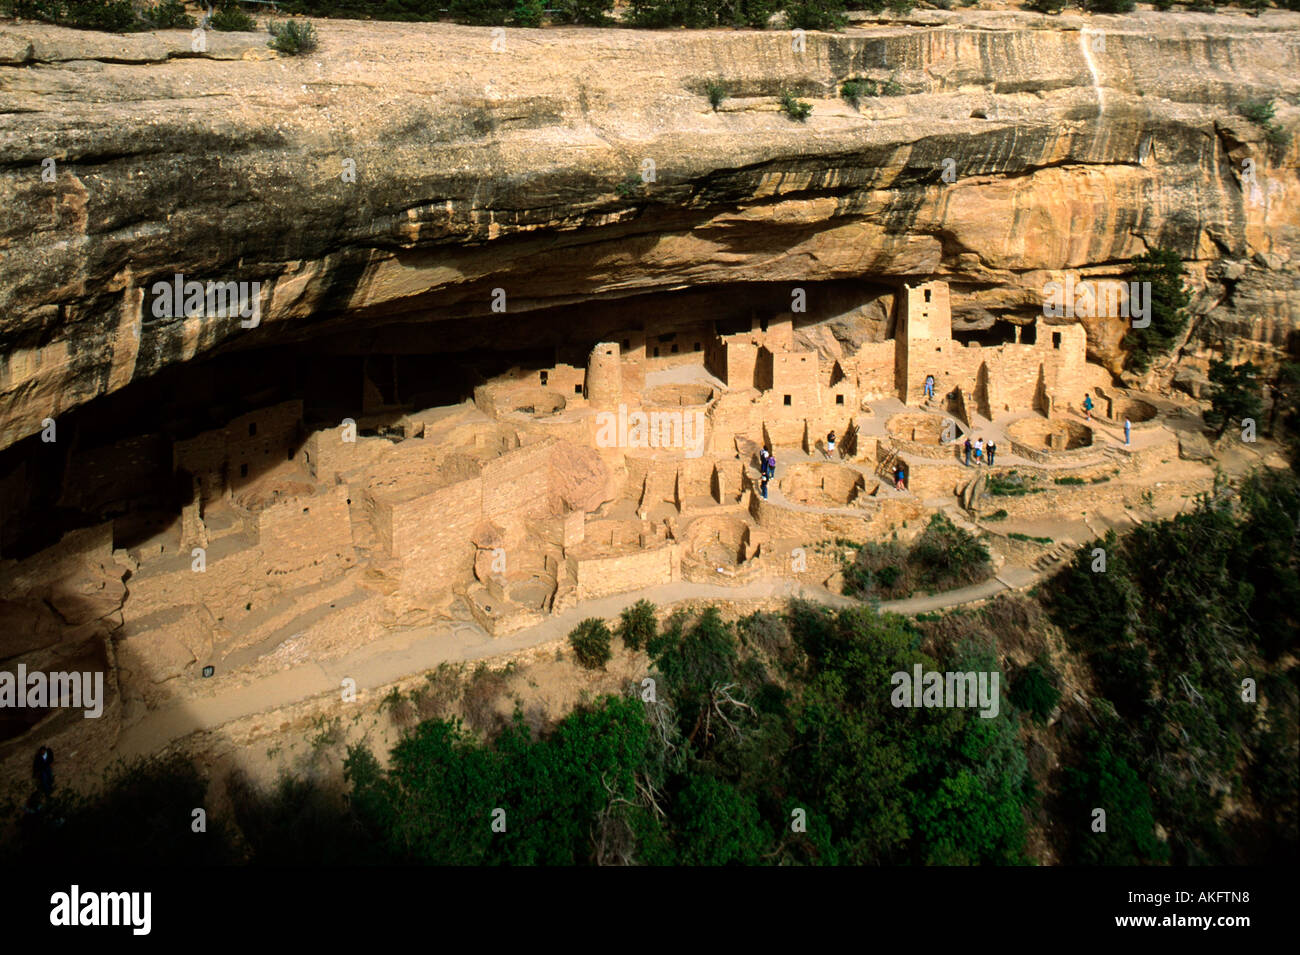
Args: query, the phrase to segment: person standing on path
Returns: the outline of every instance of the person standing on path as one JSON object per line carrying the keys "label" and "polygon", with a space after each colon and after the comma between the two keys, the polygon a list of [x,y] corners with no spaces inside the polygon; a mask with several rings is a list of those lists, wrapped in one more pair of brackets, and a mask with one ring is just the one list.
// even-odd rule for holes
{"label": "person standing on path", "polygon": [[990,468],[994,465],[996,449],[996,445],[994,441],[990,440],[987,446],[987,463]]}
{"label": "person standing on path", "polygon": [[828,460],[834,453],[836,438],[835,432],[833,430],[828,433],[826,440],[826,456]]}
{"label": "person standing on path", "polygon": [[1124,442],[1126,446],[1131,444],[1131,420],[1125,417],[1124,426],[1125,440]]}
{"label": "person standing on path", "polygon": [[765,477],[767,472],[767,462],[769,454],[766,448],[762,447],[760,450],[760,475]]}
{"label": "person standing on path", "polygon": [[765,476],[761,479],[760,490],[762,498],[766,500],[768,496],[768,478]]}
{"label": "person standing on path", "polygon": [[965,466],[969,467],[970,463],[972,448],[972,444],[968,436],[965,440],[963,448],[964,450]]}
{"label": "person standing on path", "polygon": [[767,476],[769,479],[774,478],[776,466],[775,458],[774,454],[770,453],[767,460]]}
{"label": "person standing on path", "polygon": [[40,790],[47,796],[51,793],[53,786],[53,774],[52,770],[53,758],[52,750],[47,746],[41,746],[34,757],[33,766],[33,776]]}
{"label": "person standing on path", "polygon": [[897,490],[902,491],[906,490],[905,475],[905,471],[901,465],[895,470],[895,485]]}
{"label": "person standing on path", "polygon": [[926,398],[933,398],[934,394],[935,380],[933,375],[927,375],[924,386],[924,393]]}
{"label": "person standing on path", "polygon": [[982,463],[983,457],[983,438],[980,437],[975,440],[974,453],[975,461],[977,466]]}
{"label": "person standing on path", "polygon": [[1086,393],[1083,405],[1085,411],[1086,419],[1091,422],[1091,411],[1094,406],[1090,393]]}

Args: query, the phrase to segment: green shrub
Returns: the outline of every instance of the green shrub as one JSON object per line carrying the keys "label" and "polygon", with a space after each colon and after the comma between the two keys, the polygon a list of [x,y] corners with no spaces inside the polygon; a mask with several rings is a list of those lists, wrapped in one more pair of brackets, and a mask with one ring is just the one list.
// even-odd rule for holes
{"label": "green shrub", "polygon": [[1153,5],[1157,11],[1169,11],[1174,5],[1174,0],[1154,0]]}
{"label": "green shrub", "polygon": [[553,23],[566,23],[596,25],[603,25],[613,9],[613,0],[552,0],[550,6],[552,10],[551,18]]}
{"label": "green shrub", "polygon": [[256,28],[256,22],[234,2],[229,2],[222,5],[220,9],[215,12],[209,22],[209,26],[215,30],[225,32],[253,32]]}
{"label": "green shrub", "polygon": [[1135,0],[1087,0],[1085,8],[1091,12],[1108,13],[1128,13],[1134,11],[1136,7]]}
{"label": "green shrub", "polygon": [[920,584],[930,589],[946,589],[971,583],[985,575],[991,563],[990,555],[984,545],[967,531],[954,525],[944,514],[936,513],[931,518],[926,528],[913,543],[908,554],[909,563],[918,567]]}
{"label": "green shrub", "polygon": [[630,198],[635,195],[640,188],[645,184],[643,180],[639,175],[633,174],[629,174],[625,179],[615,185],[615,192],[622,198]]}
{"label": "green shrub", "polygon": [[611,644],[612,634],[604,621],[598,618],[588,618],[579,623],[569,635],[569,641],[579,664],[588,669],[603,668],[612,656]]}
{"label": "green shrub", "polygon": [[883,85],[881,89],[881,94],[885,96],[899,96],[904,95],[906,91],[902,85],[897,82],[895,78],[891,76]]}
{"label": "green shrub", "polygon": [[1174,249],[1156,247],[1138,256],[1133,260],[1135,281],[1151,283],[1149,326],[1140,328],[1130,327],[1121,344],[1128,350],[1128,365],[1135,370],[1145,372],[1155,358],[1169,352],[1187,325],[1188,317],[1185,310],[1191,297],[1182,280],[1185,271],[1180,257]]}
{"label": "green shrub", "polygon": [[1047,14],[1060,14],[1067,4],[1067,0],[1030,0],[1026,4],[1026,8],[1032,11]]}
{"label": "green shrub", "polygon": [[636,651],[648,645],[657,635],[657,623],[655,615],[655,604],[643,599],[621,611],[618,634],[624,644],[628,649]]}
{"label": "green shrub", "polygon": [[864,97],[875,97],[880,95],[880,85],[873,80],[869,79],[851,79],[846,81],[841,85],[840,96],[856,110],[859,106],[860,100]]}
{"label": "green shrub", "polygon": [[309,21],[290,20],[283,23],[268,22],[267,27],[272,39],[268,42],[271,48],[288,55],[300,55],[316,50],[318,43],[313,24]]}
{"label": "green shrub", "polygon": [[809,30],[838,30],[847,23],[844,0],[790,0],[785,5],[787,27]]}
{"label": "green shrub", "polygon": [[453,22],[470,25],[504,26],[512,22],[517,13],[517,0],[449,0],[448,13]]}
{"label": "green shrub", "polygon": [[156,5],[143,8],[143,18],[155,29],[182,28],[195,27],[196,21],[188,15],[181,0],[163,0]]}
{"label": "green shrub", "polygon": [[1263,129],[1266,141],[1277,150],[1284,150],[1289,143],[1290,137],[1282,127],[1274,122],[1275,108],[1271,100],[1249,101],[1238,108],[1240,114]]}
{"label": "green shrub", "polygon": [[993,496],[1022,496],[1042,489],[1032,487],[1032,478],[1020,474],[1014,470],[1001,474],[989,474],[986,481],[985,489],[987,493]]}
{"label": "green shrub", "polygon": [[970,533],[955,526],[944,514],[933,514],[925,529],[906,550],[898,541],[869,542],[861,546],[852,561],[843,561],[844,594],[883,599],[902,599],[920,588],[936,591],[962,586],[985,577],[992,563],[986,547]]}
{"label": "green shrub", "polygon": [[993,521],[999,521],[1004,520],[1009,516],[1007,511],[1004,509],[999,509],[983,518],[984,520]]}
{"label": "green shrub", "polygon": [[536,28],[541,26],[545,15],[545,0],[516,0],[511,14],[510,21],[512,25],[528,28]]}
{"label": "green shrub", "polygon": [[914,0],[888,0],[887,6],[891,13],[901,16],[911,13],[915,7]]}
{"label": "green shrub", "polygon": [[812,112],[812,104],[806,101],[798,100],[791,90],[786,90],[781,93],[780,108],[793,119],[803,123]]}
{"label": "green shrub", "polygon": [[1275,115],[1275,108],[1271,100],[1252,101],[1239,105],[1239,114],[1260,126],[1265,126],[1273,120]]}
{"label": "green shrub", "polygon": [[150,28],[150,24],[138,16],[130,0],[10,0],[6,8],[13,16],[53,23],[68,27],[116,32],[135,32]]}
{"label": "green shrub", "polygon": [[778,8],[777,0],[630,0],[628,18],[633,25],[644,27],[682,26],[695,29],[719,26],[747,26],[763,28]]}
{"label": "green shrub", "polygon": [[1015,706],[1031,714],[1035,721],[1041,724],[1045,722],[1056,707],[1060,699],[1059,676],[1046,660],[1039,660],[1031,663],[1014,675],[1008,697]]}
{"label": "green shrub", "polygon": [[1057,485],[1070,486],[1084,485],[1082,484],[1088,483],[1082,478],[1071,476],[1055,478],[1053,482]]}
{"label": "green shrub", "polygon": [[1207,424],[1217,429],[1219,435],[1223,434],[1228,425],[1250,417],[1257,422],[1263,410],[1262,402],[1258,392],[1257,378],[1260,369],[1249,361],[1235,366],[1226,362],[1217,360],[1210,363],[1208,377],[1211,384],[1210,397],[1211,407],[1203,416]]}
{"label": "green shrub", "polygon": [[706,94],[713,110],[716,111],[728,95],[725,85],[720,80],[708,82],[706,86]]}
{"label": "green shrub", "polygon": [[1279,151],[1285,150],[1290,142],[1290,135],[1280,126],[1276,124],[1272,124],[1265,130],[1266,136],[1266,141],[1272,146]]}
{"label": "green shrub", "polygon": [[1027,542],[1033,542],[1045,545],[1049,545],[1054,542],[1052,538],[1028,535],[1020,532],[1010,532],[1007,536],[1011,539]]}

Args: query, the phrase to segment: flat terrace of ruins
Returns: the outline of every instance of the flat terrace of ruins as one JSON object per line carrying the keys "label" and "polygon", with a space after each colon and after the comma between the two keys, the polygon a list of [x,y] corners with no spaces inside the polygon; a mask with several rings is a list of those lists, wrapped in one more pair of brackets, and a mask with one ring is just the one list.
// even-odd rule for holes
{"label": "flat terrace of ruins", "polygon": [[[1082,488],[1060,488],[1071,509],[1103,492],[1090,483],[1121,471],[1140,472],[1178,455],[1177,439],[1154,404],[1116,387],[1107,371],[1086,361],[1085,331],[1080,325],[1016,325],[1014,339],[991,346],[954,340],[947,285],[931,281],[901,290],[893,337],[836,356],[798,345],[793,314],[753,316],[748,323],[645,323],[593,344],[586,364],[516,369],[482,383],[461,405],[398,410],[314,430],[305,426],[299,400],[272,405],[170,446],[174,473],[193,490],[179,518],[133,514],[77,533],[35,558],[0,565],[12,593],[48,595],[66,610],[88,592],[112,592],[128,569],[120,630],[112,637],[124,721],[187,693],[211,692],[233,674],[265,673],[306,660],[336,657],[383,634],[451,620],[496,635],[510,634],[593,599],[684,580],[739,584],[762,576],[795,576],[795,550],[838,537],[860,540],[913,535],[933,510],[980,512],[978,470],[963,464],[966,437],[997,441],[996,471],[1078,477]],[[777,478],[760,494],[759,449],[776,454]],[[106,475],[136,452],[133,446],[98,450]],[[1044,507],[1041,496],[998,501],[1014,514]],[[144,543],[117,547],[125,521]],[[1079,408],[1089,393],[1095,406],[1089,422]],[[823,439],[832,429],[839,439],[831,456]],[[1131,421],[1132,444],[1123,443],[1124,417]],[[217,680],[200,680],[204,666],[214,666]],[[899,468],[907,489],[893,486]]]}

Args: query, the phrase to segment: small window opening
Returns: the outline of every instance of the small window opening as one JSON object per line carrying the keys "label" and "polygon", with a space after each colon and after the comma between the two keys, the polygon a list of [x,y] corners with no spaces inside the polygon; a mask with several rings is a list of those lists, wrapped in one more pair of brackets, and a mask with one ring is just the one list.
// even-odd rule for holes
{"label": "small window opening", "polygon": [[784,406],[792,406],[792,395],[786,394],[783,401]]}

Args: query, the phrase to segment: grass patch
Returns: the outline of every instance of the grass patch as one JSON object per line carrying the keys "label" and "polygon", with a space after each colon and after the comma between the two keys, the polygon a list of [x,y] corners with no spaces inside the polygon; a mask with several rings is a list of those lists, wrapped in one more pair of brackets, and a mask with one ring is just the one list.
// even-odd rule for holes
{"label": "grass patch", "polygon": [[1032,542],[1047,545],[1054,543],[1052,538],[1029,535],[1019,532],[1010,532],[1007,536],[1011,539],[1028,542]]}
{"label": "grass patch", "polygon": [[1078,486],[1087,483],[1083,478],[1068,476],[1053,479],[1056,485],[1069,486]]}
{"label": "grass patch", "polygon": [[987,479],[985,491],[992,496],[1021,496],[1031,493],[1042,492],[1042,488],[1033,487],[1033,478],[1013,470],[1003,474],[990,474]]}

